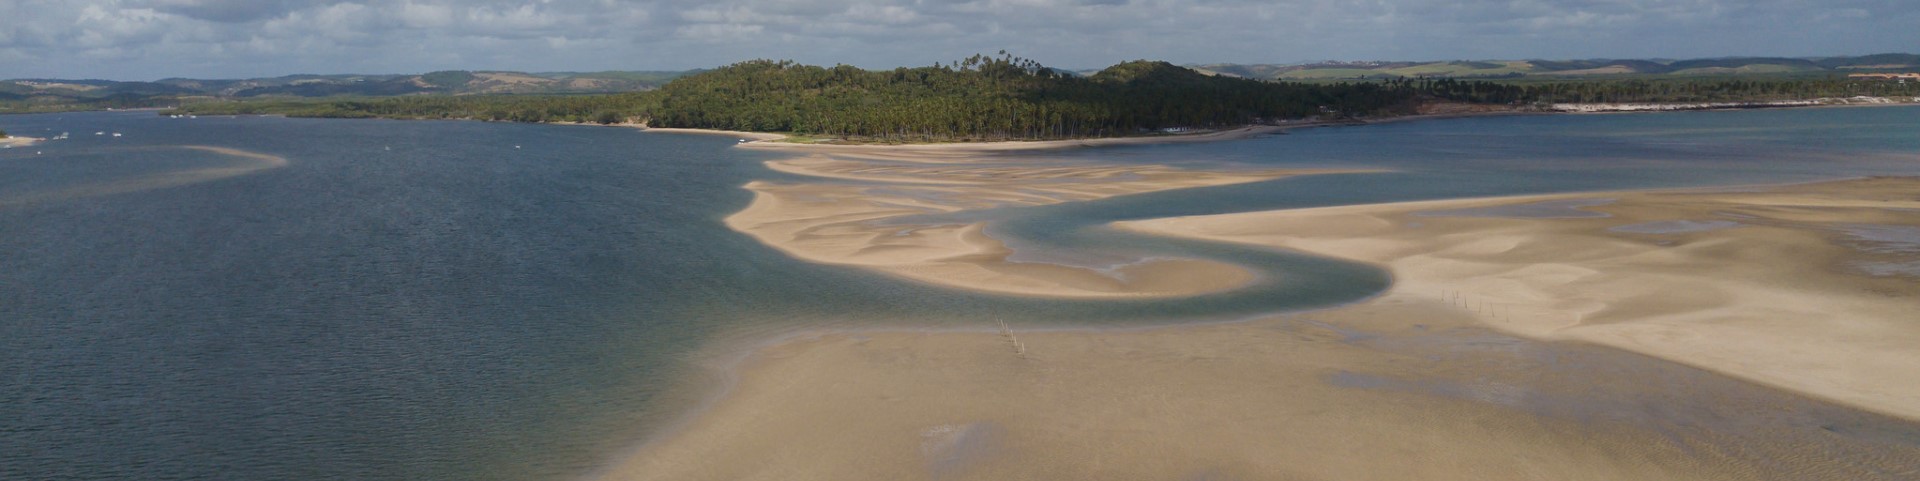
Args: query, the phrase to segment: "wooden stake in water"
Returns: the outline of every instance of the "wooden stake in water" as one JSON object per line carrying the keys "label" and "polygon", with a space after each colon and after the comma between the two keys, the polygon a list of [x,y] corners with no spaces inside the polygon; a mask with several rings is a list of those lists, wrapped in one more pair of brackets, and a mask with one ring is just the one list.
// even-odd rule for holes
{"label": "wooden stake in water", "polygon": [[1024,359],[1026,350],[1023,343],[1019,341],[1013,332],[1004,320],[998,319],[1002,334],[1006,336],[1017,354]]}

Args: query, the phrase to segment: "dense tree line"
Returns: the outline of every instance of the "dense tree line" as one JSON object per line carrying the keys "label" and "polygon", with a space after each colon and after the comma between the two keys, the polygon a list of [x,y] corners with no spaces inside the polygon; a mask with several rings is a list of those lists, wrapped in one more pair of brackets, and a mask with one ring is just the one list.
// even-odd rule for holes
{"label": "dense tree line", "polygon": [[79,99],[32,97],[0,93],[0,113],[38,113],[116,109],[151,108],[178,105],[179,100],[170,94],[160,96],[129,93],[122,93],[102,97]]}
{"label": "dense tree line", "polygon": [[871,72],[845,65],[829,68],[766,60],[741,63],[677,80],[660,89],[660,106],[650,116],[653,125],[796,133],[893,140],[1030,139],[1126,135],[1163,128],[1231,126],[1323,115],[1377,115],[1410,110],[1413,92],[1376,83],[1320,84],[1279,83],[1209,76],[1163,62],[1134,61],[1120,64],[1088,77],[1076,77],[1004,54],[999,57],[976,56],[948,65]]}
{"label": "dense tree line", "polygon": [[314,101],[217,101],[187,105],[183,111],[204,114],[279,114],[314,117],[365,117],[543,122],[647,122],[655,126],[779,132],[885,141],[1044,139],[1134,135],[1162,129],[1224,127],[1307,118],[1362,118],[1411,112],[1422,102],[1447,101],[1516,107],[1559,102],[1735,102],[1854,96],[1920,96],[1920,85],[1847,79],[1842,77],[1762,79],[1715,78],[1608,79],[1542,82],[1415,78],[1360,82],[1290,83],[1210,76],[1163,62],[1127,61],[1090,76],[1076,76],[1002,53],[998,57],[976,56],[949,64],[875,71],[846,66],[823,67],[768,60],[744,62],[676,79],[656,91],[600,95],[430,95]]}

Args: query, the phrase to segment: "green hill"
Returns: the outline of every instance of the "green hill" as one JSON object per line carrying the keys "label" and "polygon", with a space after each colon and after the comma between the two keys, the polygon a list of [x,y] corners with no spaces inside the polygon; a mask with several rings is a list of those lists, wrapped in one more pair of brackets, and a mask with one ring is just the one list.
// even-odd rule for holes
{"label": "green hill", "polygon": [[1398,62],[1326,62],[1288,65],[1268,64],[1206,64],[1189,66],[1200,71],[1246,78],[1274,80],[1324,80],[1434,77],[1441,78],[1486,78],[1611,76],[1770,75],[1920,69],[1920,55],[1892,53],[1852,57],[1806,58],[1762,57],[1740,57],[1680,60],[1619,59]]}

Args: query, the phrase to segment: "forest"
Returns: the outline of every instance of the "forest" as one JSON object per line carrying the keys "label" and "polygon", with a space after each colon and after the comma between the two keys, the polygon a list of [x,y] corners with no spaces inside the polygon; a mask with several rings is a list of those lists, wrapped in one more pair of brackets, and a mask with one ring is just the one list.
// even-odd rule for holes
{"label": "forest", "polygon": [[1518,99],[1517,89],[1483,82],[1449,82],[1430,85],[1443,87],[1420,92],[1421,83],[1399,81],[1313,84],[1263,81],[1205,75],[1164,62],[1136,61],[1119,64],[1087,77],[1077,76],[1002,53],[1000,57],[976,56],[949,64],[873,72],[843,65],[830,68],[767,60],[748,61],[676,79],[655,91],[605,95],[564,95],[418,96],[332,100],[260,100],[193,103],[169,113],[218,114],[276,114],[310,117],[363,117],[541,122],[644,122],[652,126],[779,132],[883,141],[936,141],[1073,138],[1140,134],[1160,129],[1232,126],[1314,117],[1367,117],[1411,112],[1417,99],[1430,97],[1471,101]]}
{"label": "forest", "polygon": [[874,71],[848,66],[822,67],[768,59],[743,62],[675,79],[654,91],[591,95],[421,95],[330,100],[262,100],[201,102],[183,105],[176,114],[276,114],[311,117],[363,117],[543,122],[645,123],[652,126],[776,132],[882,142],[971,141],[1074,138],[1138,135],[1166,129],[1225,127],[1311,118],[1360,119],[1411,113],[1423,102],[1451,102],[1497,105],[1521,110],[1547,103],[1626,102],[1738,102],[1857,96],[1920,96],[1920,85],[1889,82],[1864,82],[1842,77],[1762,79],[1728,77],[1523,81],[1417,78],[1324,82],[1285,82],[1208,75],[1164,62],[1131,60],[1082,77],[1000,52],[999,56],[978,55],[952,63]]}

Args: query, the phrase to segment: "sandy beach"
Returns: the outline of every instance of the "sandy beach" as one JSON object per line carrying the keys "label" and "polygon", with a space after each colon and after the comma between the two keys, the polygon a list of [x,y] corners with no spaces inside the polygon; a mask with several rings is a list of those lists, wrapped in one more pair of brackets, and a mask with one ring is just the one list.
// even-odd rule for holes
{"label": "sandy beach", "polygon": [[785,135],[769,133],[687,128],[648,127],[643,124],[614,124],[614,126],[630,127],[657,133],[672,133],[729,136],[737,137],[753,141],[768,141],[786,138]]}
{"label": "sandy beach", "polygon": [[1110,268],[1010,261],[1011,249],[985,232],[986,223],[908,221],[913,217],[1006,207],[1045,205],[1167,190],[1263,181],[1291,176],[1356,171],[1299,169],[1226,172],[1191,171],[1156,165],[1105,165],[1022,158],[983,158],[967,150],[893,151],[864,150],[854,154],[837,153],[771,161],[766,165],[776,171],[837,181],[790,183],[756,181],[743,186],[756,194],[751,205],[726,219],[727,226],[797,258],[828,264],[855,266],[919,282],[1014,295],[1091,298],[1184,296],[1230,289],[1254,280],[1252,272],[1234,265],[1195,259],[1154,259]]}
{"label": "sandy beach", "polygon": [[[816,331],[755,348],[734,367],[729,391],[674,430],[605,468],[598,479],[1283,479],[1287,480],[1514,479],[1893,480],[1920,474],[1920,446],[1897,441],[1920,417],[1920,329],[1909,313],[1920,286],[1919,178],[1872,178],[1797,185],[1573,194],[1397,203],[1134,221],[1115,226],[1138,232],[1286,249],[1381,265],[1396,277],[1391,290],[1369,301],[1322,311],[1215,324],[1136,329]],[[1166,260],[1133,266],[1121,277],[1072,266],[1007,262],[1008,250],[979,222],[929,223],[911,219],[972,210],[1090,200],[1139,193],[1344,171],[1200,172],[1167,167],[1051,163],[1004,152],[1071,145],[834,146],[749,142],[744,147],[790,150],[799,156],[766,163],[773,170],[821,181],[749,183],[753,204],[726,220],[729,226],[799,259],[864,268],[918,282],[1010,294],[1059,297],[1182,296],[1234,288],[1253,274],[1239,266],[1211,261]]]}
{"label": "sandy beach", "polygon": [[1912,322],[1920,265],[1912,255],[1920,250],[1919,179],[1876,178],[1790,186],[1456,200],[1295,210],[1127,222],[1118,227],[1141,232],[1269,246],[1380,264],[1395,273],[1394,293],[1460,305],[1475,312],[1482,325],[1533,339],[1583,341],[1645,354],[1908,419],[1920,417],[1920,341],[1920,325]]}
{"label": "sandy beach", "polygon": [[22,147],[33,145],[44,140],[38,138],[19,136],[11,136],[0,138],[0,146],[4,146],[13,148]]}
{"label": "sandy beach", "polygon": [[[1597,346],[1529,341],[1482,329],[1470,311],[1418,296],[1393,294],[1361,304],[1328,311],[1222,324],[1127,330],[1015,331],[1024,353],[997,332],[827,332],[765,347],[743,364],[733,390],[678,431],[615,463],[593,478],[609,480],[743,480],[1254,479],[1263,480],[1895,480],[1920,467],[1920,448],[1885,441],[1880,429],[1896,429],[1902,422],[1864,415],[1695,369]],[[1839,425],[1860,431],[1835,433],[1821,427]]]}
{"label": "sandy beach", "polygon": [[[1292,129],[1363,124],[1356,121],[1301,121],[1286,124],[1270,125],[1250,125],[1227,129],[1175,134],[1034,141],[999,141],[889,144],[883,143],[792,142],[789,136],[776,133],[694,128],[651,127],[644,124],[613,124],[609,126],[628,127],[658,133],[676,133],[738,137],[748,141],[741,144],[742,148],[803,153],[860,155],[871,154],[888,156],[905,155],[929,155],[1004,152],[1104,146],[1223,141],[1282,133]],[[600,124],[558,123],[568,125],[596,125]]]}

